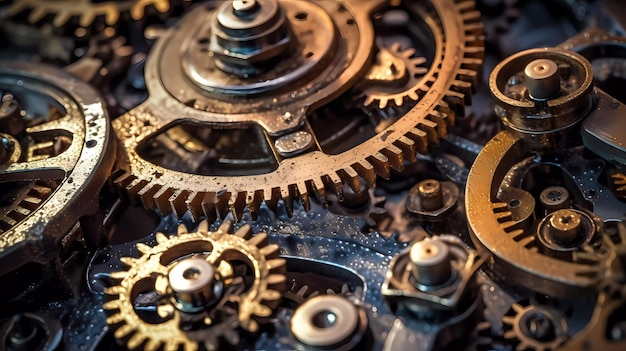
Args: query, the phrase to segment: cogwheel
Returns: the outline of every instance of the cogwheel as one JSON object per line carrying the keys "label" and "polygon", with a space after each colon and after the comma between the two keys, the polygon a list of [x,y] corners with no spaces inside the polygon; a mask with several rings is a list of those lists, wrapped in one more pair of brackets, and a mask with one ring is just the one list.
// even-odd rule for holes
{"label": "cogwheel", "polygon": [[64,26],[71,18],[78,18],[80,27],[89,27],[97,17],[102,16],[107,25],[113,25],[117,23],[123,13],[127,11],[134,20],[140,20],[144,16],[146,8],[152,6],[159,12],[164,13],[170,9],[170,0],[140,0],[118,1],[71,0],[61,1],[37,0],[16,0],[9,8],[9,15],[16,15],[26,10],[30,10],[28,21],[35,24],[49,14],[54,16],[52,23],[56,27]]}
{"label": "cogwheel", "polygon": [[[152,247],[142,243],[137,244],[137,249],[143,255],[139,258],[125,257],[121,261],[129,266],[128,270],[114,273],[110,276],[120,282],[104,291],[112,299],[102,305],[109,315],[107,322],[115,331],[115,338],[124,342],[131,349],[144,345],[145,350],[156,350],[163,346],[167,350],[196,350],[202,346],[208,350],[217,349],[220,336],[233,345],[239,342],[237,327],[250,332],[258,331],[260,320],[270,316],[279,302],[286,283],[285,273],[285,260],[278,257],[278,245],[268,245],[266,233],[251,236],[251,226],[243,226],[232,234],[232,224],[226,220],[216,232],[209,232],[208,222],[202,221],[196,232],[188,233],[184,225],[179,226],[177,235],[168,238],[162,233],[156,233],[157,246]],[[145,312],[142,308],[157,310],[151,314]]]}
{"label": "cogwheel", "polygon": [[522,302],[513,304],[510,310],[503,318],[504,338],[514,343],[516,351],[525,351],[529,350],[538,351],[542,351],[555,350],[568,339],[568,327],[566,319],[555,309],[544,306],[537,306]]}
{"label": "cogwheel", "polygon": [[616,194],[618,196],[622,199],[626,198],[626,174],[620,173],[621,172],[617,172],[613,174],[612,173],[611,178],[613,187]]}
{"label": "cogwheel", "polygon": [[423,57],[415,57],[415,49],[409,48],[402,50],[400,43],[395,42],[390,48],[382,47],[380,48],[376,58],[376,64],[372,66],[365,79],[365,83],[367,87],[363,92],[365,99],[364,103],[365,107],[370,107],[384,109],[388,107],[392,101],[396,107],[402,106],[406,100],[416,101],[420,98],[416,87],[419,82],[428,71],[428,68],[422,66],[428,61]]}
{"label": "cogwheel", "polygon": [[[218,18],[220,13],[231,13],[227,7],[234,3],[221,3],[217,9],[203,7],[192,11],[156,43],[146,62],[146,81],[149,97],[143,104],[116,119],[113,124],[123,148],[120,155],[125,161],[113,181],[135,202],[166,215],[172,213],[181,216],[189,212],[194,221],[204,216],[210,221],[226,216],[230,210],[238,221],[246,208],[255,216],[264,202],[274,211],[281,200],[288,215],[292,214],[294,200],[300,199],[306,211],[310,208],[310,197],[314,196],[324,202],[326,189],[332,188],[341,200],[344,183],[358,193],[362,182],[374,187],[377,175],[388,179],[391,169],[402,170],[405,161],[415,162],[418,154],[428,153],[428,144],[437,144],[470,101],[484,54],[482,23],[472,0],[406,1],[405,8],[428,25],[436,46],[431,67],[420,82],[420,97],[413,107],[367,140],[361,141],[338,153],[324,152],[307,118],[313,108],[324,106],[356,86],[369,69],[375,34],[371,16],[386,4],[385,0],[344,0],[339,7],[332,1],[279,1],[277,6],[285,6],[286,12],[295,14],[306,8],[307,20],[298,20],[294,15],[286,18],[296,30],[324,32],[301,39],[315,42],[316,49],[328,46],[326,34],[343,33],[335,38],[340,50],[295,53],[280,64],[252,79],[239,79],[221,69],[237,58],[216,54],[208,58],[213,69],[207,71],[207,52],[224,41],[210,39],[211,18]],[[212,135],[250,131],[259,142],[248,137],[231,138],[219,145],[208,142],[204,149],[183,152],[191,157],[183,169],[150,158],[150,148],[175,128],[184,128],[191,133],[203,130]],[[230,162],[225,172],[211,168],[213,160],[220,158],[220,145],[230,145],[233,154],[251,153],[250,162]],[[295,69],[285,79],[300,77],[288,90],[276,88],[277,67]],[[189,138],[170,139],[160,145],[172,145],[172,156],[189,146]],[[232,165],[254,168],[256,160],[271,159],[267,167],[249,172],[239,169],[232,173]],[[260,58],[256,58],[239,73],[246,77]],[[315,64],[323,74],[307,70]],[[267,149],[267,156],[259,157],[255,154]],[[311,65],[300,64],[301,60],[309,60]]]}

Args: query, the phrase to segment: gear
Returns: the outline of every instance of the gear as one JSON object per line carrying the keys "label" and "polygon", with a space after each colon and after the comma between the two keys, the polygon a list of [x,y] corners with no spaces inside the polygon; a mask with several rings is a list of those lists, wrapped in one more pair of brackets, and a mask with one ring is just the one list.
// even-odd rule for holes
{"label": "gear", "polygon": [[410,48],[402,50],[400,43],[395,42],[390,48],[380,47],[376,60],[376,64],[371,67],[365,79],[364,83],[367,87],[363,92],[365,97],[364,106],[369,107],[383,109],[390,107],[392,102],[398,107],[404,106],[406,100],[417,101],[419,98],[419,90],[416,88],[421,80],[428,71],[428,68],[422,66],[428,61],[425,57],[415,57],[415,50]]}
{"label": "gear", "polygon": [[510,310],[503,318],[504,338],[514,343],[516,351],[524,351],[528,350],[539,351],[555,350],[568,339],[568,327],[566,319],[561,314],[558,310],[545,306],[537,306],[527,303],[522,302],[513,304]]}
{"label": "gear", "polygon": [[145,11],[148,7],[152,7],[163,14],[170,9],[170,0],[141,0],[119,1],[96,1],[92,0],[64,1],[32,0],[16,0],[9,8],[9,15],[16,15],[27,10],[31,11],[28,17],[29,22],[35,23],[41,20],[48,15],[54,15],[52,23],[55,27],[60,27],[64,25],[72,18],[77,18],[81,27],[90,27],[98,16],[103,16],[106,24],[111,25],[116,24],[124,12],[128,12],[133,20],[139,20],[144,17]]}
{"label": "gear", "polygon": [[[420,81],[424,94],[414,108],[378,134],[344,152],[330,154],[320,150],[306,118],[308,109],[330,101],[354,85],[358,77],[366,73],[373,40],[373,28],[369,15],[385,1],[349,0],[338,7],[334,1],[303,1],[279,2],[285,8],[295,29],[323,31],[337,25],[349,40],[333,37],[340,49],[316,52],[305,50],[294,59],[312,63],[279,65],[252,79],[232,79],[233,73],[221,72],[223,64],[235,70],[244,54],[231,56],[215,55],[209,57],[216,62],[207,63],[207,51],[224,49],[214,47],[222,42],[205,37],[211,25],[206,18],[229,12],[221,9],[200,8],[192,12],[156,44],[146,63],[146,73],[149,98],[145,103],[112,122],[124,147],[122,156],[127,162],[125,168],[113,180],[135,200],[150,209],[157,209],[163,214],[175,213],[178,217],[189,211],[194,221],[203,215],[211,221],[231,210],[237,220],[246,208],[255,216],[264,201],[273,210],[281,199],[288,213],[292,212],[294,199],[299,198],[308,210],[311,195],[324,200],[326,187],[331,187],[340,195],[345,182],[357,193],[361,180],[373,186],[377,175],[389,178],[390,168],[401,170],[405,160],[415,162],[418,153],[426,153],[428,145],[437,142],[469,100],[483,56],[482,26],[473,1],[465,0],[430,1],[408,8],[427,7],[432,16],[427,19],[437,47],[431,70]],[[269,159],[277,158],[265,168],[256,172],[222,175],[211,170],[196,173],[172,169],[156,161],[147,160],[143,151],[164,129],[190,122],[190,130],[197,130],[196,122],[213,133],[251,128],[260,132],[258,152],[267,149]],[[292,75],[313,78],[307,85],[290,87],[290,91],[276,90],[277,68],[285,69],[297,69]],[[271,53],[245,61],[238,74],[249,78],[247,71],[260,69],[257,61]],[[299,6],[313,7],[306,16],[295,17]],[[249,140],[245,144],[233,143],[239,155],[244,145],[251,145]],[[181,74],[173,74],[171,68],[182,63]],[[321,36],[311,35],[302,40],[314,40]],[[321,25],[311,26],[308,21],[318,21]],[[316,69],[326,73],[313,76]],[[314,44],[323,48],[328,42]],[[202,158],[209,153],[197,153]],[[291,74],[284,79],[295,79]]]}
{"label": "gear", "polygon": [[[184,225],[180,225],[177,236],[167,237],[161,233],[156,234],[157,245],[153,247],[140,243],[136,247],[143,255],[138,258],[125,257],[121,261],[129,266],[129,270],[113,273],[111,277],[120,282],[104,291],[111,299],[102,306],[110,314],[106,322],[115,329],[115,337],[119,340],[126,340],[127,346],[132,349],[144,344],[146,350],[155,350],[162,346],[169,349],[195,350],[201,345],[210,350],[218,348],[218,337],[223,337],[232,344],[236,344],[240,338],[234,328],[239,327],[250,332],[258,331],[261,319],[271,316],[273,308],[278,306],[285,283],[285,260],[278,257],[278,245],[268,245],[266,233],[251,236],[251,226],[243,226],[231,235],[231,222],[225,221],[216,232],[209,232],[208,222],[202,221],[196,232],[189,233]],[[136,307],[141,304],[157,310],[158,318],[152,320]]]}
{"label": "gear", "polygon": [[[109,125],[103,103],[96,92],[89,86],[64,72],[50,67],[23,63],[5,62],[0,64],[0,88],[3,98],[0,108],[0,123],[1,149],[5,156],[0,158],[0,276],[28,262],[35,262],[44,265],[58,258],[58,244],[81,217],[94,215],[97,211],[98,195],[113,165],[114,144],[109,142]],[[98,241],[98,228],[93,228],[91,235],[84,238],[86,242],[92,243]]]}

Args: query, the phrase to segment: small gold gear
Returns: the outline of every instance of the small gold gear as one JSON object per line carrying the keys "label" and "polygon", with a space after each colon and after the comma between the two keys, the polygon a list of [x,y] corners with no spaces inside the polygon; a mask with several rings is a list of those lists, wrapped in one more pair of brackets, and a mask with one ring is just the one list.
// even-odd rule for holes
{"label": "small gold gear", "polygon": [[143,0],[113,1],[95,2],[91,0],[70,0],[60,1],[38,0],[16,0],[9,8],[9,15],[16,15],[27,10],[31,11],[28,17],[28,21],[35,24],[49,14],[54,16],[52,23],[56,28],[65,25],[71,18],[78,17],[80,27],[89,27],[97,17],[103,16],[106,24],[110,26],[116,24],[120,18],[122,12],[128,12],[133,20],[140,20],[144,16],[146,8],[150,6],[154,7],[159,12],[164,13],[170,9],[170,0]]}
{"label": "small gold gear", "polygon": [[364,92],[365,97],[364,106],[368,107],[384,109],[391,106],[389,105],[393,102],[397,108],[403,106],[407,99],[414,101],[419,100],[419,95],[417,87],[419,82],[428,71],[428,68],[422,66],[427,60],[423,57],[415,56],[415,49],[410,48],[402,50],[400,44],[396,42],[388,48],[381,47],[377,56],[377,63],[371,69],[366,78],[368,84],[368,88]]}
{"label": "small gold gear", "polygon": [[[189,233],[184,225],[179,226],[178,235],[167,238],[163,233],[156,233],[157,246],[152,247],[142,243],[135,245],[142,256],[138,258],[124,257],[120,260],[129,267],[127,271],[121,271],[110,274],[120,282],[104,291],[112,299],[102,305],[108,314],[107,323],[115,330],[114,335],[116,339],[125,341],[130,350],[144,345],[144,350],[156,350],[163,346],[165,350],[196,350],[202,345],[207,349],[217,349],[217,338],[222,335],[230,343],[236,343],[239,339],[235,329],[239,327],[250,332],[258,331],[260,320],[270,316],[280,301],[283,292],[286,287],[285,260],[278,257],[279,246],[267,243],[267,234],[262,233],[252,236],[249,224],[242,227],[232,234],[232,223],[225,221],[216,232],[209,232],[208,222],[202,221],[196,232]],[[176,305],[168,275],[176,264],[189,257],[204,259],[214,267],[223,285],[223,294],[217,302],[197,313],[184,312]],[[157,322],[147,322],[134,306],[138,295],[147,291],[156,292],[160,298],[156,303],[157,313],[161,319]],[[246,278],[246,288],[230,295],[228,288],[237,278],[238,271],[230,264],[234,261],[244,262],[252,279]],[[231,316],[220,322],[212,320],[210,308],[223,308],[227,304],[235,306]],[[182,328],[191,321],[195,323],[193,328]]]}

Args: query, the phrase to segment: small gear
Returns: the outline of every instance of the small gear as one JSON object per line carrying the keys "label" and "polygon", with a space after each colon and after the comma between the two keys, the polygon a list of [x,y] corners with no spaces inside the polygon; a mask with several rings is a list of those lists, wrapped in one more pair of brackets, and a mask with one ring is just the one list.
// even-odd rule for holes
{"label": "small gear", "polygon": [[402,49],[400,43],[396,42],[389,47],[381,47],[377,55],[376,64],[372,66],[365,79],[365,83],[367,87],[363,92],[365,99],[364,103],[365,107],[385,109],[393,102],[396,107],[402,107],[406,100],[417,101],[419,98],[419,93],[416,89],[418,83],[428,71],[428,68],[422,66],[428,61],[423,57],[415,56],[415,49],[412,48]]}
{"label": "small gear", "polygon": [[[251,236],[251,226],[243,226],[232,235],[231,222],[225,221],[216,232],[209,232],[208,222],[202,221],[196,232],[189,233],[184,225],[179,226],[178,235],[167,238],[163,233],[156,233],[157,246],[152,247],[142,243],[137,244],[138,251],[143,254],[140,258],[123,257],[122,262],[129,266],[129,270],[112,273],[112,277],[120,282],[104,291],[111,299],[102,306],[110,314],[106,322],[114,328],[116,339],[125,341],[128,347],[134,349],[143,344],[146,350],[155,350],[162,346],[174,350],[181,347],[187,350],[195,350],[202,346],[209,350],[218,348],[219,338],[222,337],[232,344],[240,342],[236,327],[251,332],[257,331],[261,320],[270,316],[280,300],[285,283],[285,260],[278,257],[278,245],[268,245],[266,233]],[[145,309],[152,309],[152,315],[145,313]]]}
{"label": "small gear", "polygon": [[92,25],[96,18],[102,16],[107,25],[112,25],[116,24],[124,12],[128,12],[133,20],[139,20],[143,18],[147,8],[151,6],[161,13],[167,12],[170,8],[170,0],[141,0],[119,1],[97,1],[89,0],[67,1],[31,0],[16,0],[9,8],[9,15],[16,15],[27,10],[30,10],[28,21],[35,24],[49,14],[54,16],[52,23],[55,27],[60,27],[66,24],[72,18],[78,18],[79,25],[83,27],[88,27]]}
{"label": "small gear", "polygon": [[555,350],[568,339],[568,327],[566,319],[561,314],[558,310],[545,306],[536,306],[526,302],[514,303],[510,310],[503,318],[504,338],[514,343],[516,351],[524,351],[528,350],[539,351]]}

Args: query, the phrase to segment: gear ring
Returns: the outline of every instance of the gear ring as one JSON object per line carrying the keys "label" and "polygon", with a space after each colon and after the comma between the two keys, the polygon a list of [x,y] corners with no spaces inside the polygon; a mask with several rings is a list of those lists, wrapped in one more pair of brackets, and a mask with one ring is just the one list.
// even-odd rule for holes
{"label": "gear ring", "polygon": [[[257,331],[259,327],[258,320],[270,316],[274,307],[279,303],[285,283],[285,260],[278,258],[278,246],[267,244],[267,235],[263,233],[252,236],[250,226],[243,226],[231,235],[231,222],[225,221],[216,232],[208,232],[208,222],[202,221],[196,232],[188,233],[184,225],[180,225],[177,236],[167,237],[161,233],[156,234],[157,245],[153,247],[140,243],[136,247],[143,255],[138,259],[126,257],[121,261],[129,266],[129,270],[115,273],[110,276],[121,281],[104,292],[113,298],[102,306],[110,315],[106,322],[115,328],[115,338],[122,339],[129,337],[127,344],[129,348],[135,348],[145,343],[146,350],[154,350],[163,345],[168,349],[176,349],[183,346],[185,350],[196,350],[202,342],[207,349],[214,349],[217,345],[217,336],[223,336],[229,341],[236,340],[233,329],[238,326],[248,331]],[[224,293],[222,298],[237,306],[236,318],[225,320],[225,328],[219,325],[215,326],[209,316],[202,321],[207,330],[189,331],[183,330],[180,324],[189,317],[187,313],[179,309],[172,303],[159,304],[157,310],[160,316],[170,318],[160,323],[148,323],[138,314],[133,306],[138,291],[148,278],[154,281],[154,290],[161,295],[171,294],[173,282],[167,278],[178,259],[207,251],[211,252],[204,258],[208,263],[216,266],[224,282],[234,279],[232,269],[223,264],[232,260],[247,260],[254,275],[251,285],[246,291],[233,294]]]}
{"label": "gear ring", "polygon": [[[82,216],[94,215],[97,210],[98,194],[113,164],[114,143],[109,142],[109,125],[103,103],[92,88],[63,71],[55,70],[45,66],[13,62],[0,63],[0,91],[11,91],[17,100],[25,104],[19,118],[26,122],[23,130],[14,130],[16,143],[14,152],[22,155],[0,164],[0,181],[3,196],[7,196],[16,191],[15,183],[31,182],[19,187],[24,192],[16,197],[9,207],[0,212],[0,255],[2,259],[0,270],[1,275],[29,261],[45,264],[57,257],[57,244]],[[84,237],[90,243],[100,240],[95,237]],[[6,119],[4,105],[0,112]],[[16,126],[15,119],[9,125]]]}
{"label": "gear ring", "polygon": [[123,12],[129,12],[131,17],[135,20],[140,20],[144,16],[146,8],[151,6],[161,13],[167,12],[170,8],[170,0],[143,0],[121,1],[105,1],[95,2],[91,0],[69,1],[16,0],[9,8],[9,15],[15,15],[27,10],[31,10],[28,18],[28,22],[35,23],[41,20],[48,14],[53,14],[54,18],[52,24],[57,27],[65,25],[72,17],[78,17],[80,26],[85,27],[91,26],[97,17],[103,16],[106,24],[110,26],[116,24],[120,18]]}
{"label": "gear ring", "polygon": [[[309,196],[316,195],[323,200],[326,186],[335,188],[336,193],[341,194],[344,182],[357,192],[362,178],[369,184],[374,184],[377,175],[389,178],[390,168],[401,170],[405,160],[415,162],[417,153],[426,153],[428,143],[437,143],[438,137],[446,135],[447,125],[453,122],[454,114],[462,111],[463,104],[467,102],[481,64],[484,51],[479,13],[474,10],[474,2],[462,0],[432,1],[432,7],[441,20],[437,39],[441,44],[432,67],[446,67],[440,72],[434,69],[424,78],[431,93],[425,94],[411,111],[377,136],[340,154],[331,155],[318,151],[313,151],[294,157],[283,159],[275,170],[261,175],[229,176],[205,176],[180,172],[158,166],[142,158],[136,148],[148,138],[179,119],[171,116],[186,116],[185,120],[207,121],[207,113],[173,100],[164,92],[160,82],[149,79],[150,96],[147,102],[112,122],[124,147],[128,168],[114,181],[134,199],[139,200],[146,208],[159,210],[163,214],[174,213],[179,216],[189,211],[194,221],[204,214],[211,221],[231,210],[238,220],[246,207],[254,215],[264,201],[274,210],[279,200],[283,201],[287,211],[291,213],[294,199],[300,198],[306,210],[310,207]],[[366,11],[357,12],[349,9],[356,4],[363,5],[367,2],[353,0],[342,5],[343,9],[359,14],[361,22],[370,20],[362,18]],[[235,115],[229,115],[208,124],[237,127],[232,121]],[[147,67],[147,78],[155,76],[155,57],[150,57]],[[296,118],[287,118],[283,121],[291,125]],[[371,31],[370,26],[360,26],[363,30]],[[446,38],[442,38],[441,32],[446,33]],[[161,47],[157,43],[156,52]]]}

